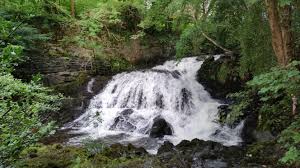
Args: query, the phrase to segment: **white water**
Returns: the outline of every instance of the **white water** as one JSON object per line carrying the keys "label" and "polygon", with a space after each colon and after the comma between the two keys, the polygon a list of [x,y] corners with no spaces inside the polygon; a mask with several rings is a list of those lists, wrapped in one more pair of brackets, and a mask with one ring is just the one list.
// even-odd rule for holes
{"label": "white water", "polygon": [[90,93],[94,93],[93,90],[93,86],[95,82],[95,78],[93,78],[88,82],[87,87],[87,92]]}
{"label": "white water", "polygon": [[[67,127],[72,127],[76,133],[85,133],[85,135],[71,140],[73,142],[78,142],[85,138],[95,139],[99,139],[114,135],[127,135],[119,137],[113,141],[121,142],[132,142],[139,141],[138,145],[145,147],[149,151],[155,153],[159,145],[165,140],[170,140],[173,144],[177,144],[182,140],[191,140],[195,138],[206,140],[211,140],[222,143],[225,145],[236,145],[242,140],[239,136],[242,124],[235,129],[231,129],[227,127],[222,127],[216,122],[219,103],[215,100],[204,90],[203,86],[196,81],[196,74],[203,62],[197,60],[195,57],[182,59],[180,62],[172,61],[168,61],[163,65],[154,67],[150,70],[140,71],[136,71],[128,73],[122,73],[114,76],[104,90],[93,98],[86,112]],[[162,117],[171,125],[173,132],[173,136],[166,136],[161,140],[154,140],[156,144],[153,144],[153,139],[149,141],[148,135],[154,119],[159,116]],[[135,111],[127,117],[125,121],[113,126],[117,117],[126,109],[132,109]]]}

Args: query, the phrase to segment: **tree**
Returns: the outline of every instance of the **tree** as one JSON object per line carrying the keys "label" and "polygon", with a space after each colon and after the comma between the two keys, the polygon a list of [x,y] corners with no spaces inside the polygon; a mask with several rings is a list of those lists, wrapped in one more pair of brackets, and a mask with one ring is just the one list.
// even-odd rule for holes
{"label": "tree", "polygon": [[277,61],[280,66],[286,66],[291,60],[293,56],[293,49],[292,22],[292,9],[291,2],[286,0],[287,1],[281,0],[282,1],[272,0],[265,0],[265,3],[267,10],[272,37],[272,44],[274,52],[277,58]]}
{"label": "tree", "polygon": [[70,6],[71,16],[74,17],[75,17],[75,12],[76,14],[75,7],[75,0],[70,0]]}

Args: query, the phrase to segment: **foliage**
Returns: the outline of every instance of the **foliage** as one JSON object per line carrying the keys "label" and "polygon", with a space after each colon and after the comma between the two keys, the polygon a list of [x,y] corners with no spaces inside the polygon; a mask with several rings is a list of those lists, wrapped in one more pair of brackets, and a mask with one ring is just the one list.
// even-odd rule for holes
{"label": "foliage", "polygon": [[[271,42],[271,34],[269,28],[268,21],[264,12],[264,6],[261,3],[248,7],[248,10],[243,13],[243,20],[238,28],[237,34],[237,38],[240,44],[242,58],[240,60],[240,70],[241,76],[250,72],[255,75],[259,75],[260,74],[268,71],[272,67],[276,65],[276,59],[273,52]],[[256,38],[259,36],[261,38]]]}
{"label": "foliage", "polygon": [[[251,113],[258,113],[258,129],[269,130],[275,134],[279,134],[281,131],[279,142],[287,151],[281,161],[282,162],[290,165],[299,166],[300,148],[299,149],[300,139],[299,128],[300,124],[299,119],[293,120],[291,105],[292,105],[291,96],[292,94],[299,98],[300,88],[300,72],[298,68],[300,62],[294,61],[291,64],[284,68],[274,67],[269,72],[256,76],[252,80],[247,83],[247,90],[237,93],[231,95],[237,101],[232,105],[230,106],[231,112],[227,117],[227,123],[231,123],[242,118],[245,114],[249,113],[249,108]],[[248,93],[256,91],[259,97],[259,102],[256,97]]]}
{"label": "foliage", "polygon": [[292,165],[296,166],[294,167],[299,167],[300,165],[300,131],[300,120],[298,117],[297,120],[291,124],[288,128],[283,131],[280,137],[279,141],[280,145],[281,143],[287,151],[284,156],[280,161],[287,164]]}
{"label": "foliage", "polygon": [[248,86],[255,87],[259,88],[258,92],[261,97],[262,102],[266,102],[272,99],[277,99],[283,96],[288,96],[292,94],[299,94],[300,88],[299,84],[300,80],[300,72],[297,68],[296,66],[300,65],[300,62],[294,61],[288,67],[284,68],[272,68],[270,72],[255,77],[252,81],[248,82]]}
{"label": "foliage", "polygon": [[251,107],[256,103],[255,96],[255,92],[254,94],[252,90],[246,90],[235,93],[230,94],[229,93],[228,98],[235,100],[235,103],[230,106],[229,105],[230,112],[225,119],[225,121],[220,121],[231,125],[237,123],[235,122],[240,122],[240,118],[241,120],[245,115],[245,114],[253,112],[252,113],[255,111],[249,111],[253,108],[249,108]]}
{"label": "foliage", "polygon": [[[274,133],[278,133],[288,126],[291,122],[291,95],[293,94],[299,97],[300,89],[300,71],[296,68],[300,63],[295,61],[285,68],[281,68],[277,67],[271,69],[270,72],[255,76],[253,80],[249,81],[247,84],[248,88],[244,91],[239,93],[236,93],[232,95],[236,100],[238,100],[235,104],[231,106],[232,112],[228,120],[230,121],[234,121],[246,112],[248,108],[255,109],[254,107],[250,108],[254,101],[255,102],[257,111],[259,116],[258,121],[258,128],[266,130],[270,130]],[[257,91],[259,98],[259,103],[254,96],[249,96],[248,92],[252,92],[251,90]],[[256,113],[256,110],[252,111]]]}
{"label": "foliage", "polygon": [[37,142],[43,137],[52,133],[54,126],[54,122],[49,121],[44,117],[46,113],[50,113],[59,109],[61,97],[60,95],[56,95],[49,89],[39,84],[40,78],[36,76],[30,83],[25,83],[18,79],[16,79],[11,75],[20,63],[24,62],[29,58],[24,55],[30,56],[27,54],[36,48],[36,43],[39,42],[49,40],[49,36],[41,33],[37,28],[30,24],[32,19],[36,16],[41,15],[46,9],[42,1],[16,1],[15,0],[2,2],[0,16],[0,74],[0,135],[0,164],[11,164],[23,149]]}
{"label": "foliage", "polygon": [[11,72],[15,69],[13,68],[18,65],[18,63],[22,61],[22,50],[23,50],[21,46],[11,45],[6,46],[8,47],[3,48],[1,52],[0,53],[0,62],[1,66],[0,69],[0,73],[3,72]]}
{"label": "foliage", "polygon": [[1,162],[10,160],[17,156],[20,151],[26,147],[38,141],[42,137],[49,134],[52,130],[53,126],[53,122],[46,123],[42,123],[40,119],[44,113],[49,113],[52,111],[58,110],[60,98],[61,97],[51,94],[51,90],[50,90],[34,82],[26,84],[19,80],[13,78],[11,75],[7,74],[8,75],[0,75],[0,85],[1,89],[0,96],[0,121],[0,125],[1,137],[0,135]]}

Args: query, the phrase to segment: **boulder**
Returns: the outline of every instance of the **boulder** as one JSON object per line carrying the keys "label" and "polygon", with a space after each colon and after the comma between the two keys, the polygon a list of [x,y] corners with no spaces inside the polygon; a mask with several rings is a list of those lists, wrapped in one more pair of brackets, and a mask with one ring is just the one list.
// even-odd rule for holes
{"label": "boulder", "polygon": [[210,57],[205,60],[197,74],[197,79],[206,89],[212,96],[212,97],[220,99],[224,99],[228,93],[239,91],[242,87],[243,82],[239,75],[238,66],[237,61],[231,57],[225,55],[220,58],[216,60],[213,56]]}
{"label": "boulder", "polygon": [[172,129],[170,125],[165,119],[158,117],[154,119],[154,122],[150,131],[150,137],[155,138],[161,138],[165,136],[166,135],[172,135]]}
{"label": "boulder", "polygon": [[174,146],[168,142],[166,142],[162,145],[158,151],[157,157],[159,158],[161,163],[167,167],[179,167],[208,168],[212,167],[216,168],[231,167],[244,167],[240,166],[242,162],[241,161],[245,156],[244,150],[240,147],[226,147],[219,143],[210,141],[206,141],[195,139],[191,141],[184,140],[180,143],[178,145]]}
{"label": "boulder", "polygon": [[135,130],[136,128],[135,124],[134,126],[134,120],[133,122],[131,118],[130,120],[130,116],[134,111],[131,109],[126,109],[122,111],[118,117],[116,117],[113,124],[110,128],[110,130],[118,130],[131,132]]}

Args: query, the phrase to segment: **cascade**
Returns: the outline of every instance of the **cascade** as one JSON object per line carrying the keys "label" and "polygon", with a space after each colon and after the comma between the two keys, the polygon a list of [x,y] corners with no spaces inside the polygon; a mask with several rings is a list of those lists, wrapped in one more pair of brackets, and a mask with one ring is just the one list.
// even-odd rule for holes
{"label": "cascade", "polygon": [[[218,106],[221,105],[219,101],[213,99],[201,84],[197,82],[196,75],[203,62],[195,57],[189,58],[185,58],[180,61],[168,61],[163,64],[147,70],[120,73],[114,76],[104,89],[91,100],[89,106],[85,112],[73,122],[68,124],[66,128],[72,128],[73,132],[83,134],[82,136],[71,139],[70,142],[76,143],[85,138],[105,140],[111,143],[131,143],[137,146],[142,146],[150,152],[155,153],[160,145],[167,140],[177,145],[182,140],[191,140],[195,138],[219,142],[229,146],[236,145],[241,142],[240,131],[242,127],[242,123],[234,129],[219,125],[216,121],[218,118]],[[157,118],[162,119],[169,125],[172,133],[161,138],[150,138],[149,136],[154,122]],[[88,87],[88,91],[92,92],[92,87],[94,80],[93,78]],[[218,59],[219,55],[214,58]]]}

